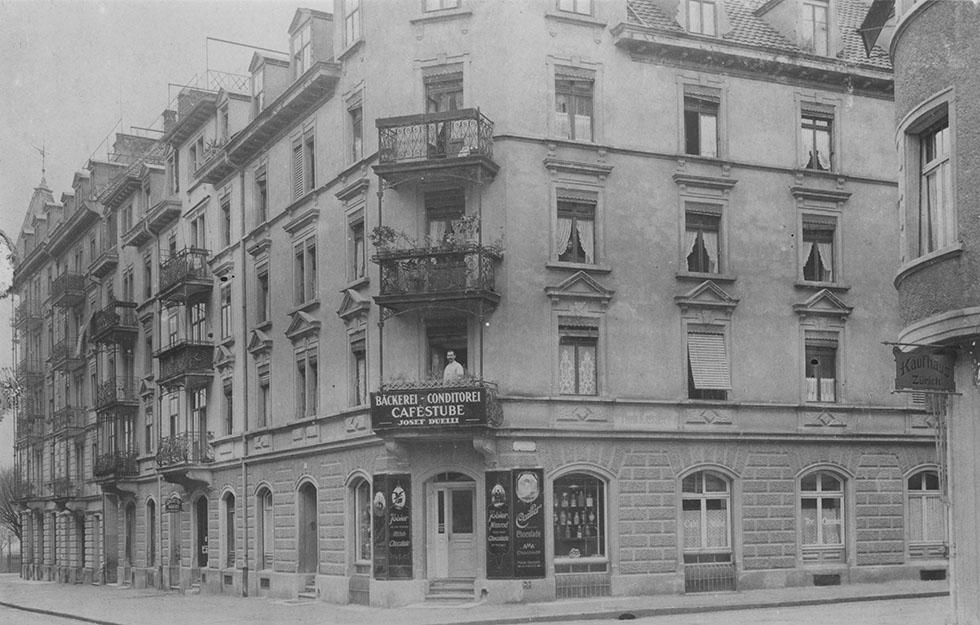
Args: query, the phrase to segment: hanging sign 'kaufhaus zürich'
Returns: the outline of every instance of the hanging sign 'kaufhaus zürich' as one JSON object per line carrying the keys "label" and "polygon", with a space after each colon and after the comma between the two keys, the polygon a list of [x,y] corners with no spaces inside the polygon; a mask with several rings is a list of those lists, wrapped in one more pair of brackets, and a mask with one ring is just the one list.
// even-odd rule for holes
{"label": "hanging sign 'kaufhaus z\u00fcrich'", "polygon": [[448,428],[482,426],[487,425],[487,390],[478,386],[461,388],[442,388],[384,391],[371,394],[371,410],[372,426],[375,431],[408,430],[430,427]]}
{"label": "hanging sign 'kaufhaus z\u00fcrich'", "polygon": [[903,351],[896,346],[893,350],[896,366],[896,373],[895,386],[896,390],[939,391],[955,391],[953,354],[947,351],[937,351],[926,348],[921,348],[910,351]]}

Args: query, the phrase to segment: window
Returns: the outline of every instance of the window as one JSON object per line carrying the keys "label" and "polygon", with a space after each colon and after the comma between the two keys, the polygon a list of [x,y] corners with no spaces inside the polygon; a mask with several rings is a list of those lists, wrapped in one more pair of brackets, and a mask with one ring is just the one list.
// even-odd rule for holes
{"label": "window", "polygon": [[154,432],[154,421],[152,405],[148,404],[144,412],[144,446],[147,453],[151,453],[153,450]]}
{"label": "window", "polygon": [[252,74],[251,79],[253,110],[253,117],[263,110],[265,106],[264,77],[264,67],[260,67]]}
{"label": "window", "polygon": [[803,279],[807,281],[828,282],[835,282],[835,234],[836,222],[835,218],[812,215],[804,215],[802,219],[803,263]]}
{"label": "window", "polygon": [[157,525],[156,508],[155,500],[150,499],[146,505],[146,531],[147,567],[154,567],[156,564],[156,553],[157,533],[156,529]]}
{"label": "window", "polygon": [[837,402],[837,397],[836,389],[837,351],[836,341],[807,338],[805,350],[806,366],[806,402]]}
{"label": "window", "polygon": [[[583,558],[605,558],[605,531],[606,527],[605,510],[605,485],[603,481],[593,476],[580,473],[573,473],[555,479],[553,485],[554,519],[554,553],[556,561],[564,560],[568,562]],[[556,573],[559,568],[556,562]]]}
{"label": "window", "polygon": [[318,294],[317,289],[317,268],[315,239],[312,237],[294,247],[294,288],[296,304],[301,304],[315,300]]}
{"label": "window", "polygon": [[196,342],[202,342],[208,340],[207,323],[207,306],[206,302],[197,302],[189,306],[189,339]]}
{"label": "window", "polygon": [[179,151],[175,150],[169,155],[167,171],[169,183],[169,189],[171,194],[174,194],[180,191],[179,176]]}
{"label": "window", "polygon": [[315,140],[313,130],[309,129],[293,143],[292,161],[293,173],[293,198],[297,199],[315,188]]}
{"label": "window", "polygon": [[176,344],[178,340],[178,334],[179,308],[174,307],[167,310],[166,315],[166,325],[167,347],[172,346]]}
{"label": "window", "polygon": [[731,562],[731,495],[729,480],[721,474],[711,471],[699,471],[682,479],[682,519],[684,562],[688,564],[710,562]]}
{"label": "window", "polygon": [[174,392],[169,399],[169,431],[171,436],[177,436],[180,432],[179,407],[179,396]]}
{"label": "window", "polygon": [[458,8],[459,4],[459,0],[424,0],[424,11],[428,12],[444,10]]}
{"label": "window", "polygon": [[312,23],[308,21],[305,25],[300,28],[292,37],[291,44],[294,72],[294,79],[302,75],[310,68],[312,63],[311,46],[311,35]]}
{"label": "window", "polygon": [[271,569],[273,565],[274,531],[275,526],[274,519],[273,498],[270,490],[264,488],[259,492],[257,506],[258,526],[256,534],[259,544],[256,551],[259,559],[258,567],[260,570]]}
{"label": "window", "polygon": [[466,370],[468,363],[467,319],[461,317],[436,320],[431,320],[426,323],[426,334],[428,349],[428,376],[433,379],[442,380],[447,363],[447,353],[452,350],[455,354],[455,361]]}
{"label": "window", "polygon": [[130,302],[135,302],[134,273],[133,267],[129,266],[123,271],[122,278],[122,295],[123,301]]}
{"label": "window", "polygon": [[685,229],[686,237],[684,251],[687,271],[699,273],[721,273],[722,268],[720,264],[721,252],[720,234],[721,224],[721,212],[720,207],[712,205],[689,203],[685,207]]}
{"label": "window", "polygon": [[[207,429],[207,401],[208,391],[205,386],[191,392],[191,421],[190,423],[191,431],[197,433],[196,440],[202,443],[206,443]],[[203,445],[201,452],[203,454]]]}
{"label": "window", "polygon": [[844,483],[840,477],[828,471],[817,471],[800,478],[801,541],[804,561],[844,561]]}
{"label": "window", "polygon": [[143,294],[144,300],[150,299],[153,295],[152,269],[153,265],[151,254],[146,254],[143,258]]}
{"label": "window", "polygon": [[269,417],[271,413],[271,400],[269,379],[267,376],[260,379],[259,386],[259,410],[257,422],[257,427],[266,427],[269,423]]}
{"label": "window", "polygon": [[727,391],[731,389],[730,371],[725,334],[716,329],[695,330],[689,329],[687,334],[688,394],[689,399],[718,400],[727,400]]}
{"label": "window", "polygon": [[345,46],[350,46],[361,38],[360,0],[343,0],[344,29],[345,37],[344,41]]}
{"label": "window", "polygon": [[254,177],[254,205],[256,216],[256,226],[264,223],[268,218],[268,199],[267,172],[265,166],[256,170]]}
{"label": "window", "polygon": [[359,105],[348,111],[350,124],[351,140],[350,152],[351,162],[355,162],[360,161],[363,156],[363,108]]}
{"label": "window", "polygon": [[203,213],[190,221],[190,239],[191,247],[199,249],[207,249],[207,238],[205,217]]}
{"label": "window", "polygon": [[356,564],[369,567],[371,559],[372,536],[371,491],[371,485],[367,480],[361,479],[356,482],[352,489],[354,518],[352,525],[354,529],[354,545],[355,551],[354,556]]}
{"label": "window", "polygon": [[572,69],[568,70],[556,69],[555,98],[557,135],[562,138],[573,140],[588,141],[593,141],[593,111],[594,77],[591,73]]}
{"label": "window", "polygon": [[270,316],[270,308],[271,302],[270,298],[268,269],[266,265],[257,273],[256,314],[256,321],[259,325],[269,320]]}
{"label": "window", "polygon": [[938,474],[936,470],[925,470],[912,475],[907,479],[909,556],[914,557],[940,556],[945,555],[946,527],[945,507],[942,502]]}
{"label": "window", "polygon": [[950,163],[950,135],[947,117],[919,135],[919,170],[918,255],[922,255],[954,244],[956,239],[956,225],[951,203],[952,193]]}
{"label": "window", "polygon": [[225,538],[224,551],[225,549],[225,566],[230,568],[235,566],[235,496],[229,492],[224,498],[224,513],[222,521]]}
{"label": "window", "polygon": [[204,136],[201,135],[189,146],[189,178],[193,178],[194,174],[197,170],[206,160],[205,151]]}
{"label": "window", "polygon": [[[430,75],[424,77],[424,86],[426,102],[426,112],[431,113],[457,111],[463,108],[463,72],[459,71],[451,71]],[[454,68],[459,66],[450,66]]]}
{"label": "window", "polygon": [[230,379],[227,379],[223,386],[223,427],[225,436],[233,433],[234,429],[234,414],[233,387]]}
{"label": "window", "polygon": [[362,334],[361,336],[353,340],[350,345],[351,355],[351,369],[350,373],[351,377],[351,405],[356,406],[365,405],[367,402],[367,379],[365,339]]}
{"label": "window", "polygon": [[569,199],[559,199],[557,203],[557,228],[555,245],[559,261],[591,264],[595,264],[595,202]]}
{"label": "window", "polygon": [[557,6],[558,10],[583,15],[592,15],[592,0],[557,0]]}
{"label": "window", "polygon": [[366,253],[364,223],[362,219],[351,223],[349,229],[350,242],[349,253],[350,263],[348,281],[354,281],[362,279],[366,276]]}
{"label": "window", "polygon": [[597,395],[597,357],[598,327],[589,325],[568,325],[559,325],[559,393],[565,395]]}
{"label": "window", "polygon": [[684,137],[686,154],[708,157],[717,157],[719,150],[718,123],[720,103],[720,95],[709,94],[706,90],[692,90],[685,93],[684,100]]}
{"label": "window", "polygon": [[144,358],[143,363],[143,376],[152,375],[153,371],[153,341],[152,326],[148,324],[143,327],[144,336],[143,334],[144,345],[143,354]]}
{"label": "window", "polygon": [[229,194],[225,194],[221,198],[219,203],[221,216],[221,246],[226,247],[230,245],[231,241],[231,203]]}
{"label": "window", "polygon": [[802,6],[803,14],[801,31],[802,45],[804,49],[819,55],[827,56],[829,47],[828,32],[828,2],[814,1],[805,1]]}
{"label": "window", "polygon": [[823,113],[804,111],[801,116],[801,131],[802,163],[804,168],[820,170],[831,170],[833,154],[832,143],[833,120],[832,116]]}
{"label": "window", "polygon": [[714,0],[686,0],[687,6],[687,20],[689,32],[707,35],[716,35],[715,13],[716,8]]}
{"label": "window", "polygon": [[232,337],[232,308],[231,285],[227,284],[221,287],[220,292],[220,336],[222,340]]}
{"label": "window", "polygon": [[465,195],[462,189],[449,189],[447,190],[426,192],[424,198],[428,238],[432,245],[439,245],[452,238],[455,222],[465,214]]}
{"label": "window", "polygon": [[296,366],[296,385],[297,419],[317,415],[317,407],[318,372],[317,357],[317,347],[313,346],[297,355]]}

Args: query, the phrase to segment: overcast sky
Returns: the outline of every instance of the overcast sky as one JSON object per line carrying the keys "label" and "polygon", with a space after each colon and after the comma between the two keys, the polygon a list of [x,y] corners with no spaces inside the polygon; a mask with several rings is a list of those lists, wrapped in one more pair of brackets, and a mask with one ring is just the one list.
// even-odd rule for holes
{"label": "overcast sky", "polygon": [[[0,84],[0,228],[15,239],[34,188],[41,179],[41,146],[46,151],[45,178],[56,199],[71,188],[72,176],[93,156],[105,158],[114,131],[130,131],[131,126],[161,128],[160,115],[179,90],[168,84],[203,84],[207,69],[245,74],[253,50],[206,39],[211,37],[277,50],[288,50],[287,28],[296,9],[302,6],[332,11],[332,1],[311,2],[219,0],[115,0],[0,0],[0,61],[7,66]],[[11,365],[9,316],[10,301],[0,301],[0,367]],[[12,464],[13,420],[9,414],[0,423],[0,467]]]}

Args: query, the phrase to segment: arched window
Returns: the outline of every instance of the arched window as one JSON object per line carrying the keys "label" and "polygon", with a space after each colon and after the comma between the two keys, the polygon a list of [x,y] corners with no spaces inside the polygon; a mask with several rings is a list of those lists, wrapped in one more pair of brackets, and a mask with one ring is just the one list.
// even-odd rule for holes
{"label": "arched window", "polygon": [[731,530],[730,487],[728,479],[722,474],[712,471],[700,471],[689,475],[682,480],[682,510],[684,559],[686,563],[731,561]]}
{"label": "arched window", "polygon": [[556,563],[556,572],[571,572],[576,567],[568,568],[572,563],[583,558],[606,558],[605,484],[602,479],[586,474],[574,473],[557,478],[553,485],[554,519],[554,551]]}
{"label": "arched window", "polygon": [[274,541],[274,517],[272,492],[264,487],[257,495],[257,523],[256,534],[258,542],[256,553],[259,560],[258,569],[273,569]]}
{"label": "arched window", "polygon": [[358,479],[352,484],[353,512],[352,526],[354,533],[353,537],[354,543],[354,559],[358,572],[369,573],[370,569],[372,540],[371,533],[371,485],[366,479]]}
{"label": "arched window", "polygon": [[907,481],[907,491],[909,556],[913,558],[936,557],[945,557],[946,525],[946,516],[940,493],[938,472],[934,470],[925,470],[912,474]]}
{"label": "arched window", "polygon": [[151,499],[146,503],[146,539],[147,567],[154,567],[156,564],[156,544],[157,546],[156,532],[157,522],[155,501]]}
{"label": "arched window", "polygon": [[135,503],[129,502],[125,508],[125,532],[124,539],[125,543],[124,548],[125,562],[127,565],[132,566],[134,559],[135,528],[136,524],[136,508]]}
{"label": "arched window", "polygon": [[800,502],[802,555],[804,561],[843,561],[845,553],[844,492],[844,479],[830,471],[815,471],[802,477],[800,481]]}

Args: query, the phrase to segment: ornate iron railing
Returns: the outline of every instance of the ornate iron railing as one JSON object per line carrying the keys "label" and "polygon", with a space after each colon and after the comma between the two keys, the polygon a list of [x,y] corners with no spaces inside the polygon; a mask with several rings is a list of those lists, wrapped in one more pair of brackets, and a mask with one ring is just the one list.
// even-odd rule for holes
{"label": "ornate iron railing", "polygon": [[60,499],[70,498],[76,496],[77,490],[77,485],[75,481],[70,478],[64,477],[57,478],[48,483],[50,495],[55,498]]}
{"label": "ornate iron railing", "polygon": [[190,280],[210,280],[211,276],[207,261],[209,254],[208,250],[197,248],[188,248],[178,252],[171,256],[162,263],[160,269],[159,287],[160,291],[164,291],[174,286]]}
{"label": "ornate iron railing", "polygon": [[85,409],[72,406],[65,406],[55,411],[52,416],[52,430],[56,433],[66,431],[77,431],[83,429],[85,425]]}
{"label": "ornate iron railing", "polygon": [[162,438],[156,456],[157,467],[165,467],[188,463],[209,463],[214,461],[213,449],[210,443],[211,434],[196,433],[185,433]]}
{"label": "ornate iron railing", "polygon": [[41,360],[38,358],[24,358],[18,362],[15,371],[15,377],[19,382],[24,383],[30,378],[43,376],[44,370]]}
{"label": "ornate iron railing", "polygon": [[33,323],[40,323],[43,319],[42,308],[37,300],[30,298],[24,298],[18,305],[15,310],[14,317],[14,323],[17,327],[22,324]]}
{"label": "ornate iron railing", "polygon": [[65,272],[58,276],[52,283],[52,297],[55,302],[68,298],[84,298],[85,282],[85,278],[83,274]]}
{"label": "ornate iron railing", "polygon": [[212,343],[205,341],[198,341],[184,340],[157,352],[160,366],[160,380],[165,380],[187,373],[203,373],[210,372],[213,366],[213,357],[214,347]]}
{"label": "ornate iron railing", "polygon": [[134,403],[138,401],[138,389],[136,378],[132,377],[116,376],[99,383],[96,394],[96,408],[118,403]]}
{"label": "ornate iron railing", "polygon": [[90,324],[90,332],[93,337],[100,336],[104,333],[115,330],[138,330],[137,316],[135,311],[136,303],[126,302],[115,301],[93,314]]}
{"label": "ornate iron railing", "polygon": [[379,294],[383,296],[398,295],[464,293],[468,291],[494,292],[495,266],[502,256],[498,248],[479,246],[473,243],[450,247],[408,249],[410,250],[381,251],[372,259],[381,267],[381,282]]}
{"label": "ornate iron railing", "polygon": [[437,159],[459,158],[478,155],[492,158],[493,140],[493,122],[476,108],[455,111],[379,119],[377,123],[379,134],[379,163],[386,164]]}
{"label": "ornate iron railing", "polygon": [[96,477],[116,476],[121,477],[134,476],[138,474],[138,466],[137,461],[138,453],[134,450],[116,450],[98,456],[94,464],[93,473]]}
{"label": "ornate iron railing", "polygon": [[62,369],[67,366],[71,366],[80,361],[80,357],[76,355],[77,339],[73,336],[68,336],[61,339],[52,346],[50,354],[50,360],[53,369],[58,370]]}

